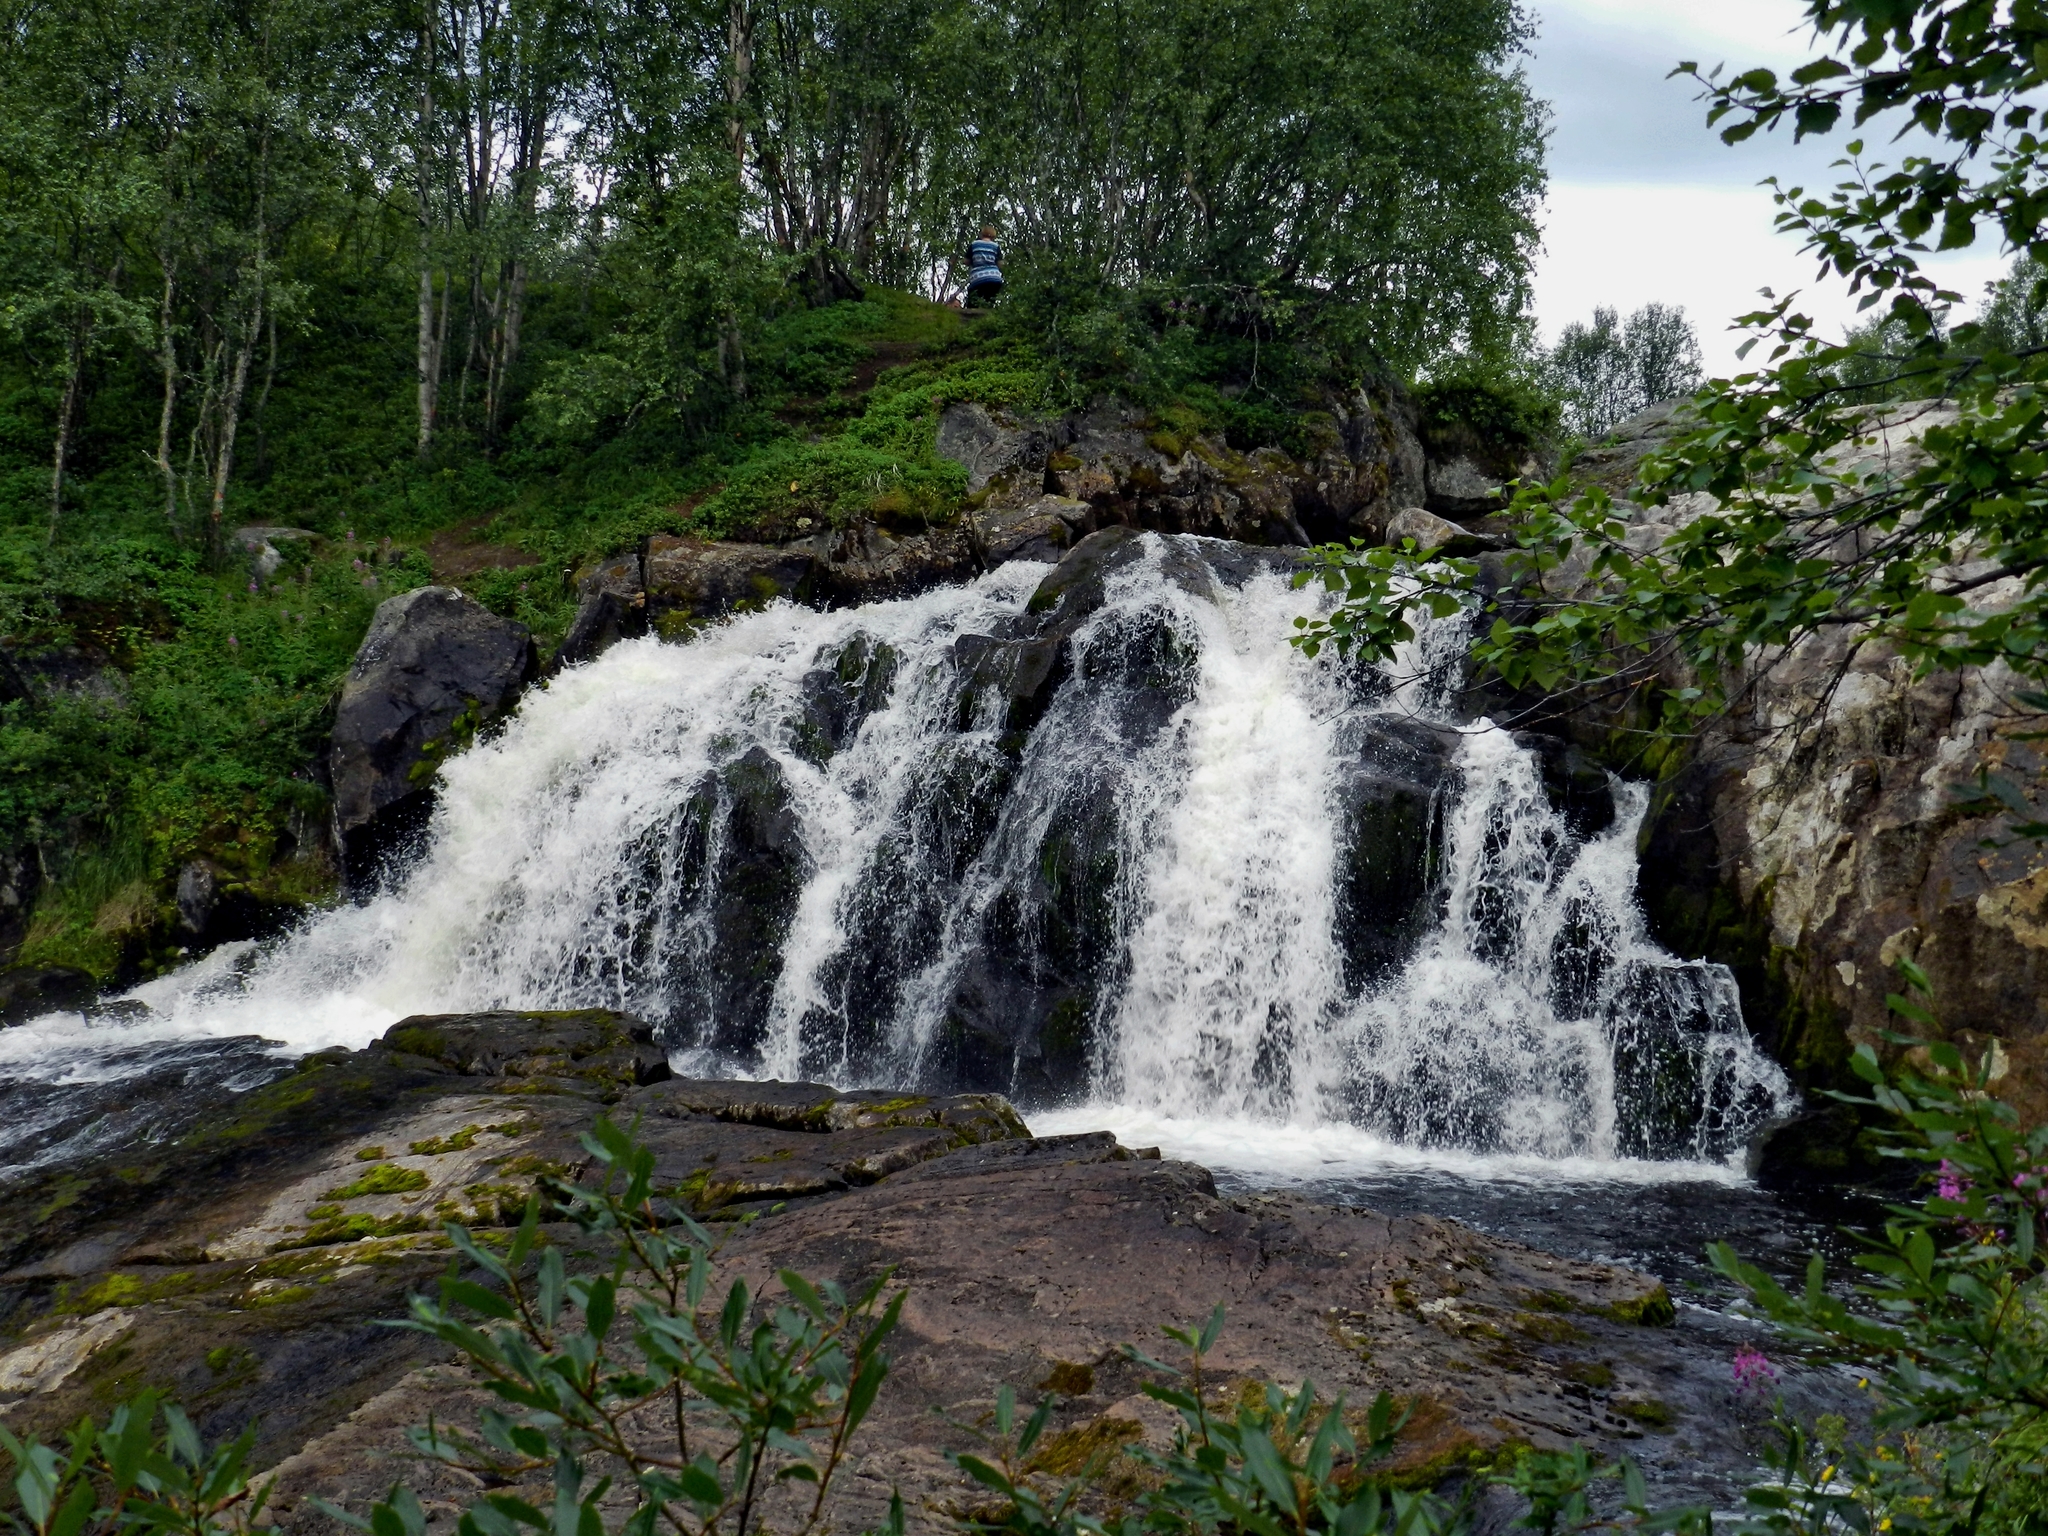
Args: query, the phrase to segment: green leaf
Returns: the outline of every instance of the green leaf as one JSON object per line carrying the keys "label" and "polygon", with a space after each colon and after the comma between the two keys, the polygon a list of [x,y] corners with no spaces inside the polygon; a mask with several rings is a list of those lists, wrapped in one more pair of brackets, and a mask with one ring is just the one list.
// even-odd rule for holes
{"label": "green leaf", "polygon": [[616,1314],[616,1282],[609,1276],[600,1276],[591,1281],[584,1307],[586,1328],[592,1337],[601,1341],[608,1335]]}
{"label": "green leaf", "polygon": [[1296,1506],[1296,1493],[1292,1477],[1263,1426],[1239,1421],[1238,1433],[1245,1465],[1267,1496],[1279,1510],[1292,1514]]}
{"label": "green leaf", "polygon": [[444,1306],[462,1305],[493,1319],[510,1319],[516,1315],[513,1305],[503,1296],[476,1283],[453,1277],[443,1277],[440,1287]]}
{"label": "green leaf", "polygon": [[736,1346],[744,1325],[749,1303],[749,1295],[745,1282],[742,1278],[733,1282],[722,1310],[720,1321],[720,1341],[728,1351]]}

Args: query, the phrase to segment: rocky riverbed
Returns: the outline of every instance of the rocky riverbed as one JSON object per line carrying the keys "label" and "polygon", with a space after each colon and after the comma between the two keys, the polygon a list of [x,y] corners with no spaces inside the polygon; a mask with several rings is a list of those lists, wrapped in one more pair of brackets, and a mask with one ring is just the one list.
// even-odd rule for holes
{"label": "rocky riverbed", "polygon": [[845,1093],[815,1085],[677,1079],[648,1029],[622,1014],[594,1012],[416,1017],[365,1050],[318,1053],[253,1091],[216,1094],[176,1135],[0,1184],[0,1412],[13,1430],[49,1432],[147,1385],[177,1394],[211,1436],[259,1423],[258,1463],[277,1470],[277,1509],[293,1529],[324,1523],[303,1501],[314,1495],[359,1505],[403,1474],[445,1515],[473,1492],[455,1473],[412,1471],[403,1459],[407,1424],[465,1419],[482,1400],[472,1381],[429,1339],[380,1326],[449,1265],[444,1220],[497,1228],[515,1220],[536,1180],[585,1167],[579,1136],[601,1111],[637,1124],[657,1157],[657,1177],[724,1235],[717,1263],[772,1292],[779,1267],[853,1284],[889,1268],[909,1293],[889,1388],[862,1433],[833,1518],[840,1529],[864,1528],[898,1487],[921,1524],[957,1508],[962,1484],[944,1454],[960,1437],[933,1408],[971,1422],[1006,1382],[1028,1400],[1054,1382],[1064,1397],[1054,1429],[1114,1443],[1165,1432],[1120,1344],[1160,1348],[1159,1326],[1227,1306],[1230,1320],[1211,1365],[1217,1382],[1312,1380],[1358,1404],[1385,1387],[1416,1404],[1390,1473],[1425,1481],[1520,1443],[1585,1439],[1609,1454],[1655,1442],[1653,1462],[1727,1453],[1739,1427],[1674,1408],[1685,1328],[1660,1282],[1629,1270],[1556,1258],[1437,1217],[1393,1216],[1270,1193],[1220,1194],[1207,1170],[1095,1134],[1037,1139],[1003,1098]]}

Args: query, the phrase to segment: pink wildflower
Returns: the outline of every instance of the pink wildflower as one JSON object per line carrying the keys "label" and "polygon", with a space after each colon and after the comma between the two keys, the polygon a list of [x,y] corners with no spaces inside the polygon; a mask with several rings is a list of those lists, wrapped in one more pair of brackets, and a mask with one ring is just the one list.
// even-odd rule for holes
{"label": "pink wildflower", "polygon": [[239,648],[239,641],[235,635],[231,634],[227,637],[227,643],[230,648]]}
{"label": "pink wildflower", "polygon": [[1751,1347],[1745,1346],[1735,1353],[1732,1363],[1732,1377],[1738,1393],[1756,1393],[1760,1395],[1777,1381],[1778,1369],[1765,1355]]}
{"label": "pink wildflower", "polygon": [[1945,1201],[1961,1203],[1972,1182],[1949,1160],[1943,1158],[1938,1169],[1937,1197]]}

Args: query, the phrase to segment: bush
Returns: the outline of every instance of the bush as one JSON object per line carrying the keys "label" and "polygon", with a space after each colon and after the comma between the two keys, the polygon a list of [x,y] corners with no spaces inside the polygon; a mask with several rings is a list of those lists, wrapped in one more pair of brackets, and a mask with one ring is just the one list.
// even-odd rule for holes
{"label": "bush", "polygon": [[[1992,1094],[1994,1052],[1970,1066],[1951,1043],[1890,1035],[1907,1056],[1889,1076],[1870,1045],[1860,1045],[1850,1065],[1872,1089],[1868,1097],[1832,1096],[1892,1121],[1886,1155],[1920,1165],[1929,1191],[1917,1204],[1895,1204],[1882,1232],[1869,1236],[1862,1262],[1873,1278],[1858,1289],[1866,1305],[1853,1306],[1827,1290],[1822,1260],[1814,1255],[1803,1292],[1790,1293],[1723,1243],[1710,1250],[1713,1261],[1785,1335],[1859,1367],[1875,1399],[1874,1433],[1866,1442],[1849,1439],[1838,1424],[1801,1425],[1780,1414],[1775,1477],[1749,1492],[1749,1532],[1788,1533],[1836,1529],[2011,1536],[2048,1530],[2048,1257],[2038,1244],[2038,1224],[2048,1204],[2048,1125],[2023,1132],[2013,1109]],[[1907,960],[1899,965],[1910,992],[1888,999],[1895,1011],[1920,1026],[1933,1028],[1924,973]]]}
{"label": "bush", "polygon": [[1471,453],[1507,468],[1556,441],[1563,414],[1559,398],[1531,368],[1470,357],[1455,361],[1417,386],[1415,393],[1425,443],[1438,454]]}

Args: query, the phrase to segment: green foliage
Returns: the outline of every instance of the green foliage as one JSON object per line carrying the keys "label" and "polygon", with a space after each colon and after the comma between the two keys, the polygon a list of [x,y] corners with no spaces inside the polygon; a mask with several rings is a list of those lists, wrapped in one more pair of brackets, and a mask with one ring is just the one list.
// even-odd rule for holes
{"label": "green foliage", "polygon": [[[1084,1512],[1083,1500],[1119,1448],[1110,1444],[1074,1477],[1055,1481],[1042,1475],[1043,1456],[1033,1459],[1057,1400],[1049,1394],[1021,1424],[1010,1388],[998,1388],[992,1435],[975,1430],[990,1454],[954,1453],[955,1463],[1004,1502],[1002,1519],[970,1522],[967,1529],[1023,1536],[1209,1536],[1228,1531],[1263,1536],[1381,1536],[1459,1536],[1475,1528],[1471,1501],[1453,1503],[1433,1493],[1385,1489],[1373,1469],[1393,1452],[1408,1415],[1383,1391],[1353,1430],[1342,1399],[1322,1404],[1311,1381],[1290,1394],[1272,1386],[1242,1396],[1233,1415],[1221,1413],[1204,1387],[1203,1362],[1222,1330],[1225,1310],[1219,1305],[1201,1329],[1168,1327],[1163,1332],[1188,1352],[1185,1372],[1125,1346],[1127,1355],[1165,1378],[1145,1385],[1144,1394],[1176,1411],[1180,1418],[1172,1449],[1162,1452],[1135,1443],[1120,1450],[1144,1471],[1141,1488],[1121,1512],[1104,1518]],[[1652,1512],[1640,1472],[1630,1463],[1598,1469],[1582,1446],[1565,1453],[1520,1452],[1493,1478],[1527,1503],[1517,1527],[1548,1532],[1596,1530],[1676,1531],[1705,1536],[1712,1530],[1709,1512],[1695,1507]],[[1586,1492],[1593,1483],[1609,1476],[1623,1479],[1624,1517],[1596,1515]]]}
{"label": "green foliage", "polygon": [[[504,1407],[484,1409],[475,1435],[433,1422],[410,1433],[420,1455],[477,1473],[488,1488],[461,1517],[461,1536],[516,1536],[521,1530],[650,1536],[656,1530],[745,1533],[760,1527],[771,1491],[807,1484],[802,1532],[816,1527],[851,1437],[871,1408],[889,1369],[881,1346],[897,1323],[905,1293],[888,1294],[887,1272],[853,1296],[785,1270],[778,1276],[789,1301],[763,1314],[744,1279],[734,1279],[717,1308],[708,1310],[712,1241],[681,1207],[654,1189],[654,1153],[602,1117],[583,1144],[603,1174],[597,1188],[555,1184],[552,1195],[589,1241],[612,1253],[608,1266],[571,1275],[562,1248],[539,1242],[540,1199],[535,1196],[501,1256],[457,1224],[445,1230],[482,1279],[444,1278],[439,1301],[415,1295],[407,1326],[455,1348]],[[420,1536],[425,1520],[412,1492],[396,1488],[366,1519],[323,1505],[327,1512],[378,1536]],[[599,1507],[615,1483],[593,1464],[621,1468],[633,1508],[610,1528]],[[550,1509],[528,1502],[516,1485],[541,1475],[553,1482]]]}
{"label": "green foliage", "polygon": [[89,1416],[78,1421],[61,1447],[47,1447],[32,1437],[24,1441],[0,1426],[0,1447],[11,1460],[18,1511],[0,1512],[0,1519],[21,1536],[112,1536],[116,1532],[147,1536],[241,1536],[273,1528],[260,1525],[268,1487],[252,1487],[246,1461],[257,1437],[253,1426],[229,1444],[208,1450],[182,1410],[145,1392],[113,1409],[104,1427]]}
{"label": "green foliage", "polygon": [[1425,443],[1441,452],[1479,452],[1498,457],[1517,457],[1553,443],[1562,423],[1562,408],[1557,394],[1535,368],[1464,355],[1434,370],[1414,391]]}
{"label": "green foliage", "polygon": [[57,883],[39,903],[23,957],[112,973],[158,917],[162,886],[188,858],[209,858],[230,878],[282,902],[321,895],[330,877],[304,858],[293,826],[324,811],[325,797],[307,773],[327,727],[333,691],[380,597],[421,584],[425,571],[403,561],[358,561],[346,543],[279,572],[266,587],[241,571],[211,570],[201,552],[175,547],[164,533],[46,547],[35,527],[0,530],[0,603],[10,610],[15,662],[29,694],[0,705],[0,845],[38,847]]}
{"label": "green foliage", "polygon": [[2048,291],[2044,291],[2044,283],[2048,283],[2048,268],[2028,253],[2017,258],[2007,276],[1992,286],[1975,321],[1979,345],[1988,350],[2014,355],[2038,351],[2048,346],[2048,316],[2044,316],[2044,308],[2048,308]]}
{"label": "green foliage", "polygon": [[[1837,1425],[1806,1428],[1783,1417],[1775,1479],[1749,1492],[1751,1532],[1891,1531],[2017,1536],[2048,1525],[2048,1258],[2039,1245],[2039,1226],[2048,1202],[2048,1125],[2023,1132],[2012,1108],[1992,1094],[1994,1052],[1969,1065],[1954,1044],[1889,1035],[1907,1054],[1889,1075],[1870,1045],[1860,1046],[1851,1065],[1870,1090],[1868,1097],[1833,1095],[1892,1122],[1886,1155],[1920,1165],[1932,1189],[1915,1204],[1895,1204],[1881,1232],[1866,1239],[1861,1306],[1828,1290],[1821,1258],[1813,1256],[1803,1292],[1789,1292],[1721,1243],[1710,1258],[1786,1336],[1860,1364],[1875,1398],[1874,1437],[1848,1441]],[[1937,1027],[1926,1005],[1927,979],[1912,962],[1900,963],[1910,991],[1888,999],[1894,1010],[1923,1029]]]}
{"label": "green foliage", "polygon": [[1074,6],[1018,1],[948,11],[933,30],[929,58],[969,110],[975,133],[936,135],[927,250],[956,261],[975,224],[992,217],[1006,245],[1012,279],[1057,293],[1067,346],[1106,360],[1125,349],[1129,312],[1111,296],[1151,291],[1197,305],[1219,334],[1254,343],[1311,330],[1341,350],[1404,370],[1461,346],[1488,351],[1513,329],[1524,307],[1540,189],[1542,113],[1511,64],[1529,36],[1526,14],[1506,0],[1316,0],[1300,5],[1253,0]]}

